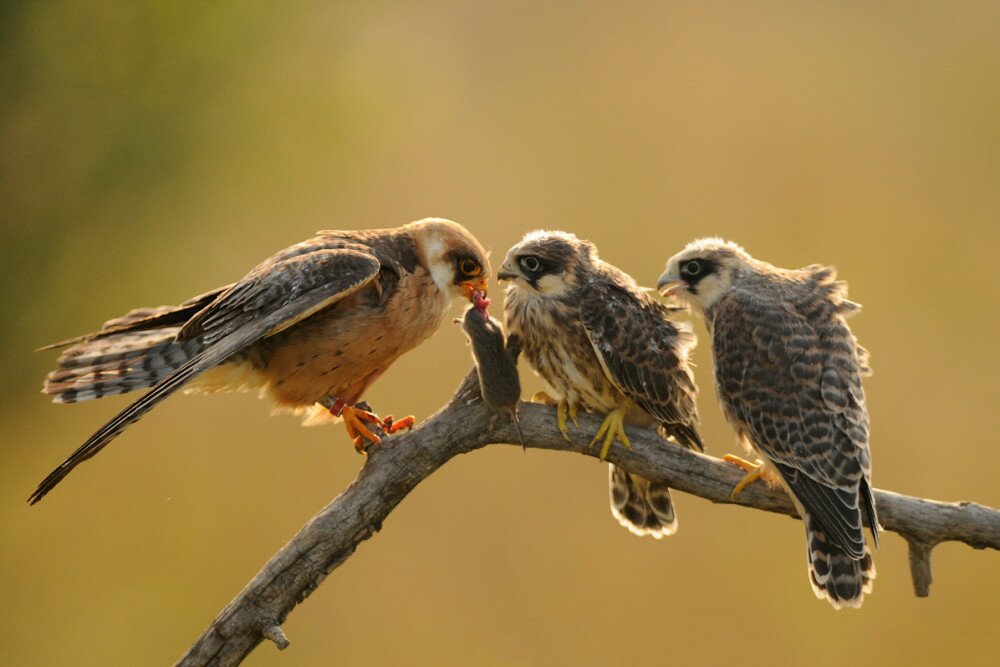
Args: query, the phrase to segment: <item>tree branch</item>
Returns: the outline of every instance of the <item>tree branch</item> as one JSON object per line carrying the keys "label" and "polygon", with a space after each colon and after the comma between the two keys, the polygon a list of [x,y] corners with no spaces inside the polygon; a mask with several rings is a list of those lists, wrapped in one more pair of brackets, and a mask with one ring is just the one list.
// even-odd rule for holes
{"label": "tree branch", "polygon": [[[473,369],[447,405],[411,432],[386,438],[381,446],[372,447],[365,465],[347,489],[309,521],[289,543],[279,551],[215,619],[177,665],[238,665],[265,637],[282,649],[289,645],[280,626],[294,606],[314,591],[328,574],[348,558],[362,542],[379,530],[385,518],[415,486],[455,456],[492,444],[518,442],[518,434],[508,417],[490,411],[478,397],[478,380]],[[607,461],[646,478],[667,482],[671,487],[719,503],[731,503],[796,517],[795,509],[785,492],[752,483],[734,501],[729,494],[744,472],[718,459],[668,444],[653,431],[631,427],[632,450],[614,445]],[[910,562],[916,595],[925,597],[930,590],[930,549],[942,541],[960,541],[978,549],[1000,549],[1000,511],[969,502],[947,503],[875,490],[876,505],[884,530],[900,533],[910,544]],[[556,429],[552,407],[522,403],[519,412],[525,446],[598,456],[585,434],[594,433],[601,423],[596,416],[580,414],[580,425],[568,442]]]}

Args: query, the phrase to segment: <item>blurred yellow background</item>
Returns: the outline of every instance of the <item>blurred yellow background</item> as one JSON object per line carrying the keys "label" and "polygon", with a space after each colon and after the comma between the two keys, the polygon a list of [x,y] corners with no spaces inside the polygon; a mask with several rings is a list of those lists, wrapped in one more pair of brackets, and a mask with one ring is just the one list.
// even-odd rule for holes
{"label": "blurred yellow background", "polygon": [[[0,12],[0,364],[0,601],[0,664],[149,665],[173,662],[274,551],[351,480],[361,463],[340,426],[304,430],[249,394],[172,397],[33,509],[23,502],[36,483],[129,399],[54,407],[37,391],[56,354],[30,352],[41,344],[86,332],[135,306],[173,303],[238,278],[264,257],[321,229],[393,226],[428,215],[450,217],[468,226],[498,258],[529,229],[566,229],[597,242],[603,257],[650,285],[669,256],[698,235],[722,235],[778,266],[834,263],[865,310],[851,325],[872,356],[876,375],[868,381],[875,485],[903,493],[1000,506],[996,256],[1000,243],[1000,10],[999,3],[584,3],[568,1],[536,3],[301,3],[4,3]],[[1000,590],[1000,555],[949,543],[935,550],[932,596],[913,597],[903,540],[888,534],[877,557],[879,577],[861,612],[831,610],[807,586],[802,525],[784,518],[679,496],[680,533],[659,543],[630,536],[608,514],[606,468],[589,458],[497,446],[456,460],[418,488],[361,549],[287,620],[288,651],[262,644],[250,665],[388,664],[525,665],[660,663],[913,664],[949,661],[996,665]],[[378,410],[425,417],[445,402],[471,362],[460,330],[447,324],[434,339],[400,361],[367,395]],[[707,337],[695,355],[708,451],[719,456],[735,446],[715,402]]]}

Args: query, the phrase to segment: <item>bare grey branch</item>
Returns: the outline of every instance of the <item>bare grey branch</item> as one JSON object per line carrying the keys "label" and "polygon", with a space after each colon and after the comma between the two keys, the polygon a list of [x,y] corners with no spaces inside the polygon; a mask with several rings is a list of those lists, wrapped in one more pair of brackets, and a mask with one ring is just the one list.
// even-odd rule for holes
{"label": "bare grey branch", "polygon": [[[478,397],[478,381],[474,370],[463,382],[449,404],[409,433],[385,438],[382,445],[370,448],[367,462],[349,487],[316,515],[284,546],[222,611],[178,663],[182,665],[238,665],[266,636],[280,647],[287,642],[279,627],[293,608],[319,586],[325,576],[351,556],[359,544],[379,530],[385,518],[415,486],[455,456],[495,443],[520,443],[514,424],[509,419],[497,419]],[[729,494],[744,473],[713,457],[668,444],[654,432],[634,428],[630,430],[632,449],[614,445],[607,460],[629,471],[717,503],[730,503],[795,516],[794,506],[784,492],[753,483],[734,500]],[[1000,550],[1000,511],[969,502],[947,503],[876,490],[876,506],[885,530],[899,533],[910,543],[910,559],[916,595],[928,595],[930,582],[930,551],[941,541],[960,541],[974,547]],[[524,446],[597,456],[598,451],[589,447],[589,437],[600,425],[598,417],[583,414],[569,442],[557,431],[552,407],[521,403],[519,410]]]}

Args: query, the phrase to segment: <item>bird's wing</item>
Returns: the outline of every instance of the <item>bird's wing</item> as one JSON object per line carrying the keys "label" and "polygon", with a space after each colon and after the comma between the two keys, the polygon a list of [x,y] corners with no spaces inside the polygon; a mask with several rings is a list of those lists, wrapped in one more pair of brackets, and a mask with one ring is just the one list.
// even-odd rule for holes
{"label": "bird's wing", "polygon": [[29,503],[35,504],[81,462],[93,456],[127,427],[192,378],[220,364],[233,355],[265,337],[272,335],[333,304],[370,281],[379,271],[379,261],[372,256],[356,250],[322,249],[261,264],[242,280],[223,293],[190,320],[178,335],[198,336],[204,345],[202,350],[126,408],[93,435],[43,481],[29,499]]}
{"label": "bird's wing", "polygon": [[860,379],[862,370],[854,340],[846,326],[836,318],[814,324],[790,304],[755,293],[735,289],[718,301],[712,315],[713,345],[719,394],[731,415],[744,425],[751,440],[773,463],[804,508],[820,522],[832,540],[853,557],[863,557],[862,510],[874,514],[873,509],[859,506],[859,486],[867,484],[868,452],[868,421]]}
{"label": "bird's wing", "polygon": [[597,280],[591,283],[584,289],[579,306],[583,326],[606,375],[619,390],[665,426],[670,434],[687,447],[704,450],[698,430],[699,419],[695,401],[697,389],[687,363],[688,352],[695,345],[695,337],[687,324],[669,321],[664,306],[639,292],[613,282]]}

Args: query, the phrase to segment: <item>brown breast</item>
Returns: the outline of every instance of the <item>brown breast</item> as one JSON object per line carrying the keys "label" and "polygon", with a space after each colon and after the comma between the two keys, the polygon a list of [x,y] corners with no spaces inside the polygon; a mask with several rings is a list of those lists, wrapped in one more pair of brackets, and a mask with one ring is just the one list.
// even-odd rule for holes
{"label": "brown breast", "polygon": [[418,268],[414,274],[404,274],[386,302],[380,304],[374,287],[367,287],[296,325],[263,341],[246,355],[239,365],[256,379],[245,384],[258,386],[281,407],[295,408],[308,406],[327,396],[343,399],[348,405],[358,402],[366,388],[402,354],[415,347],[433,334],[445,318],[450,302],[449,296],[439,291],[429,274]]}

